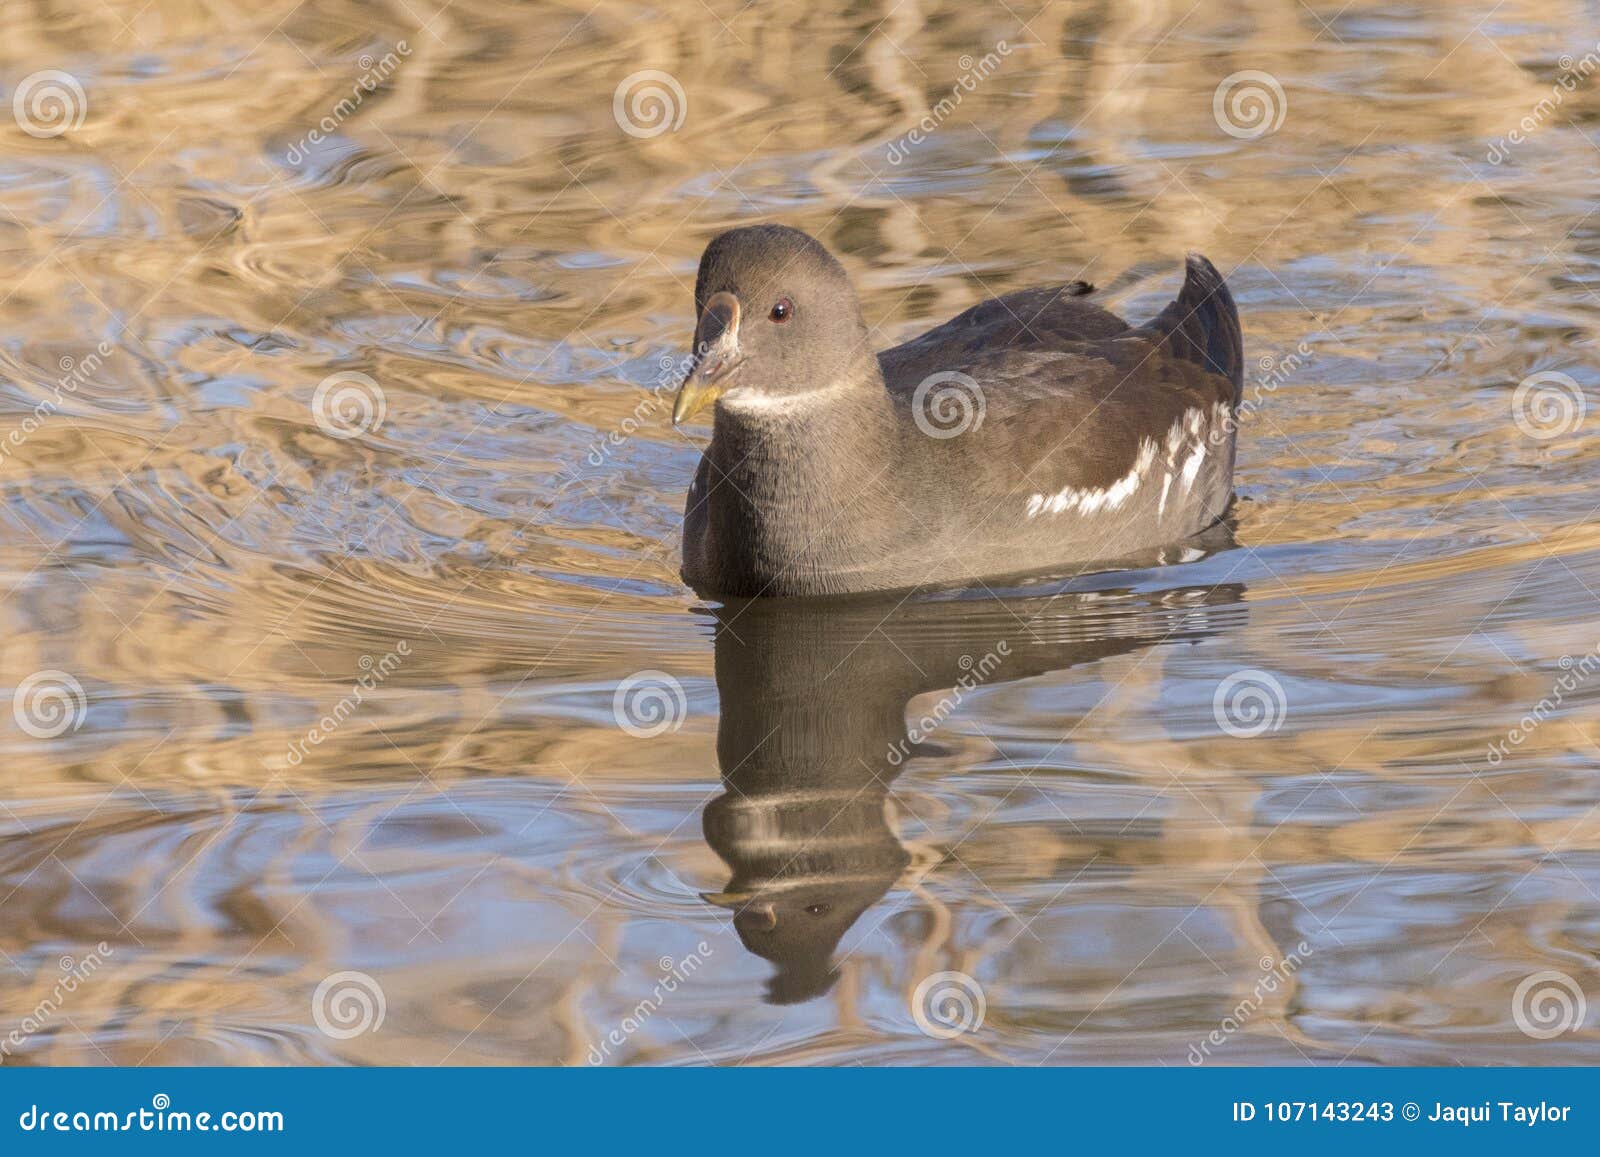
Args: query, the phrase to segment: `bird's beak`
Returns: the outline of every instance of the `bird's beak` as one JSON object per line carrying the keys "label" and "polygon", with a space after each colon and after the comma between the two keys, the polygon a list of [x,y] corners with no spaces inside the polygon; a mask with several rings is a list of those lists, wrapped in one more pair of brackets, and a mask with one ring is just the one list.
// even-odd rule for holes
{"label": "bird's beak", "polygon": [[695,337],[696,362],[679,389],[673,412],[673,425],[680,425],[720,397],[728,387],[729,380],[740,363],[738,336],[740,309],[738,301],[731,293],[717,292],[708,299],[698,324]]}
{"label": "bird's beak", "polygon": [[771,931],[777,927],[779,920],[775,905],[770,901],[754,902],[760,893],[748,890],[740,892],[701,893],[702,898],[714,905],[732,910],[741,915],[750,915],[754,917],[750,922],[754,930]]}

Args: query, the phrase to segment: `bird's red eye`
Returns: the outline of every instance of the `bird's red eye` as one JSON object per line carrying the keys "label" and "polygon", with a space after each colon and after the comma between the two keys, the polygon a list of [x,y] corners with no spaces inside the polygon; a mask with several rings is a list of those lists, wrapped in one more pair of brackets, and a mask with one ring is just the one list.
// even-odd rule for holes
{"label": "bird's red eye", "polygon": [[794,307],[791,300],[785,297],[774,304],[769,315],[770,320],[776,323],[782,323],[786,321],[793,315]]}

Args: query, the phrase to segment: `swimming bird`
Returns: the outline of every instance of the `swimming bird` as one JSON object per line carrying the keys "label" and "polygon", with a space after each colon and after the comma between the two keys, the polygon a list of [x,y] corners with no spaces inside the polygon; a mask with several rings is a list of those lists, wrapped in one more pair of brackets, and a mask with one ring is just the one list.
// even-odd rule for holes
{"label": "swimming bird", "polygon": [[1242,334],[1236,307],[1222,276],[1206,258],[1191,253],[1179,296],[1153,319],[1138,327],[1085,300],[1093,288],[1081,282],[1023,290],[985,301],[904,344],[875,354],[849,274],[819,241],[794,228],[767,224],[732,229],[711,240],[700,261],[696,285],[695,362],[676,395],[675,425],[711,408],[713,432],[688,493],[683,528],[683,578],[700,593],[742,597],[812,596],[962,584],[1122,557],[1185,539],[1220,519],[1231,501],[1236,415],[1243,378]]}

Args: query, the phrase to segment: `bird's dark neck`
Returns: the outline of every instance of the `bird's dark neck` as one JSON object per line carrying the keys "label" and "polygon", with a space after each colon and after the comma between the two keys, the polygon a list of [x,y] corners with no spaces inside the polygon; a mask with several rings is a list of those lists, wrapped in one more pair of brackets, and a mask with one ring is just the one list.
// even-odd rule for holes
{"label": "bird's dark neck", "polygon": [[773,397],[761,395],[725,398],[717,407],[709,456],[709,517],[722,567],[771,594],[781,594],[798,575],[837,569],[841,560],[874,557],[862,552],[863,512],[892,506],[899,433],[894,407],[875,361],[843,380],[805,393]]}

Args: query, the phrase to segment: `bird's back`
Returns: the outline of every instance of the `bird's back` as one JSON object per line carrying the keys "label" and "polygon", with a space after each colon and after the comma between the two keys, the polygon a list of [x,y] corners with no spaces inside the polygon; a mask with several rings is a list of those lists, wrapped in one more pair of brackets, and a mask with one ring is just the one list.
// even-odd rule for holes
{"label": "bird's back", "polygon": [[912,389],[929,375],[949,371],[1006,349],[1021,352],[1059,351],[1086,342],[1099,341],[1129,332],[1129,325],[1119,317],[1085,299],[1094,287],[1081,280],[1053,287],[1037,287],[1011,293],[979,303],[913,339],[879,354],[880,366],[889,390]]}
{"label": "bird's back", "polygon": [[901,471],[918,479],[914,488],[946,555],[987,558],[1010,570],[1119,555],[1187,537],[1221,516],[1232,493],[1233,414],[1242,381],[1242,345],[1236,308],[1220,276],[1206,259],[1194,256],[1179,296],[1151,322],[1136,327],[1088,301],[1083,283],[1017,292],[983,302],[880,357],[886,388],[902,418]]}

